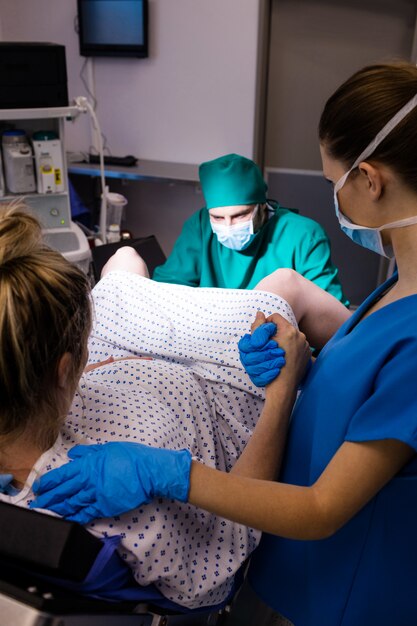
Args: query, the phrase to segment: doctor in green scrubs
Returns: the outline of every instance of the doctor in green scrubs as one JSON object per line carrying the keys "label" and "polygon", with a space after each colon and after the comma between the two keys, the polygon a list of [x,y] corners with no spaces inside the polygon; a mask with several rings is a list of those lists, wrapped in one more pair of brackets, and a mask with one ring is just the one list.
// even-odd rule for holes
{"label": "doctor in green scrubs", "polygon": [[263,278],[279,268],[291,268],[317,284],[347,305],[338,277],[338,271],[331,261],[329,240],[323,228],[314,221],[267,199],[267,186],[258,167],[253,161],[236,154],[229,154],[201,164],[199,171],[200,180],[206,206],[191,216],[185,223],[171,254],[164,264],[156,268],[152,277],[155,281],[181,284],[190,286],[251,289]]}

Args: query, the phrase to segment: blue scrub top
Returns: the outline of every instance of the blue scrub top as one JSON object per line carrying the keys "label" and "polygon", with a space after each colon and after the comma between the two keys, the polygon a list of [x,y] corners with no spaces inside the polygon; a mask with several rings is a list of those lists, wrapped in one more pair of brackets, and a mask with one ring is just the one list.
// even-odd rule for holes
{"label": "blue scrub top", "polygon": [[[296,541],[265,534],[252,559],[249,575],[250,584],[266,603],[298,626],[416,626],[417,619],[417,456],[341,529],[328,539],[313,541]],[[293,413],[281,480],[286,483],[304,486],[313,485],[344,441],[358,442],[394,438],[417,449],[417,295],[408,296],[386,306],[360,321],[362,314],[397,280],[395,275],[371,295],[324,348],[311,370]]]}

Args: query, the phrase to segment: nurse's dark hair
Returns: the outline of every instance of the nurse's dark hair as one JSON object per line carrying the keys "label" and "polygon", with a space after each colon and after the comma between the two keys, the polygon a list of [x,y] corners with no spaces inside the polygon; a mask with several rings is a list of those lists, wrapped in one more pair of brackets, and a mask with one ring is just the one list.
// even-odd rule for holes
{"label": "nurse's dark hair", "polygon": [[[330,157],[342,162],[348,170],[360,154],[390,119],[417,93],[417,67],[413,64],[401,61],[367,66],[354,74],[338,88],[325,105],[319,124],[319,139]],[[417,192],[417,106],[399,123],[366,160],[380,162],[392,167],[408,186]]]}
{"label": "nurse's dark hair", "polygon": [[31,436],[31,441],[45,449],[52,444],[65,417],[62,413],[58,380],[58,365],[63,354],[70,352],[68,384],[75,391],[84,361],[87,339],[91,323],[88,279],[76,266],[68,262],[62,255],[43,244],[40,225],[22,204],[0,205],[0,442],[2,446],[24,433]]}

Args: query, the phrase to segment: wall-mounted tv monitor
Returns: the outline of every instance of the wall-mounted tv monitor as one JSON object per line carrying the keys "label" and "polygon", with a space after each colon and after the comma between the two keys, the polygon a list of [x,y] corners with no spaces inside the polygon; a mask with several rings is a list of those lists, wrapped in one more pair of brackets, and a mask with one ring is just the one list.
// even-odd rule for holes
{"label": "wall-mounted tv monitor", "polygon": [[80,54],[84,56],[135,57],[143,58],[148,56],[148,0],[77,0],[78,4],[79,39]]}

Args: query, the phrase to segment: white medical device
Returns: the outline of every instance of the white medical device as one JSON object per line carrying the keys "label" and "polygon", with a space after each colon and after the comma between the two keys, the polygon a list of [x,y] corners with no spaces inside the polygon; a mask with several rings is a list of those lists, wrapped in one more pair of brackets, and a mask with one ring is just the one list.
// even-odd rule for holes
{"label": "white medical device", "polygon": [[0,149],[0,197],[4,196],[5,192],[5,183],[3,169],[3,161],[1,151]]}
{"label": "white medical device", "polygon": [[61,142],[54,131],[38,131],[33,134],[32,140],[35,158],[35,164],[37,183],[37,189],[38,193],[55,193],[63,192],[65,188],[64,184]]}
{"label": "white medical device", "polygon": [[31,148],[24,130],[16,129],[4,131],[2,137],[2,145],[6,185],[9,192],[14,193],[27,193],[34,192],[36,188],[33,163],[33,157]]}

